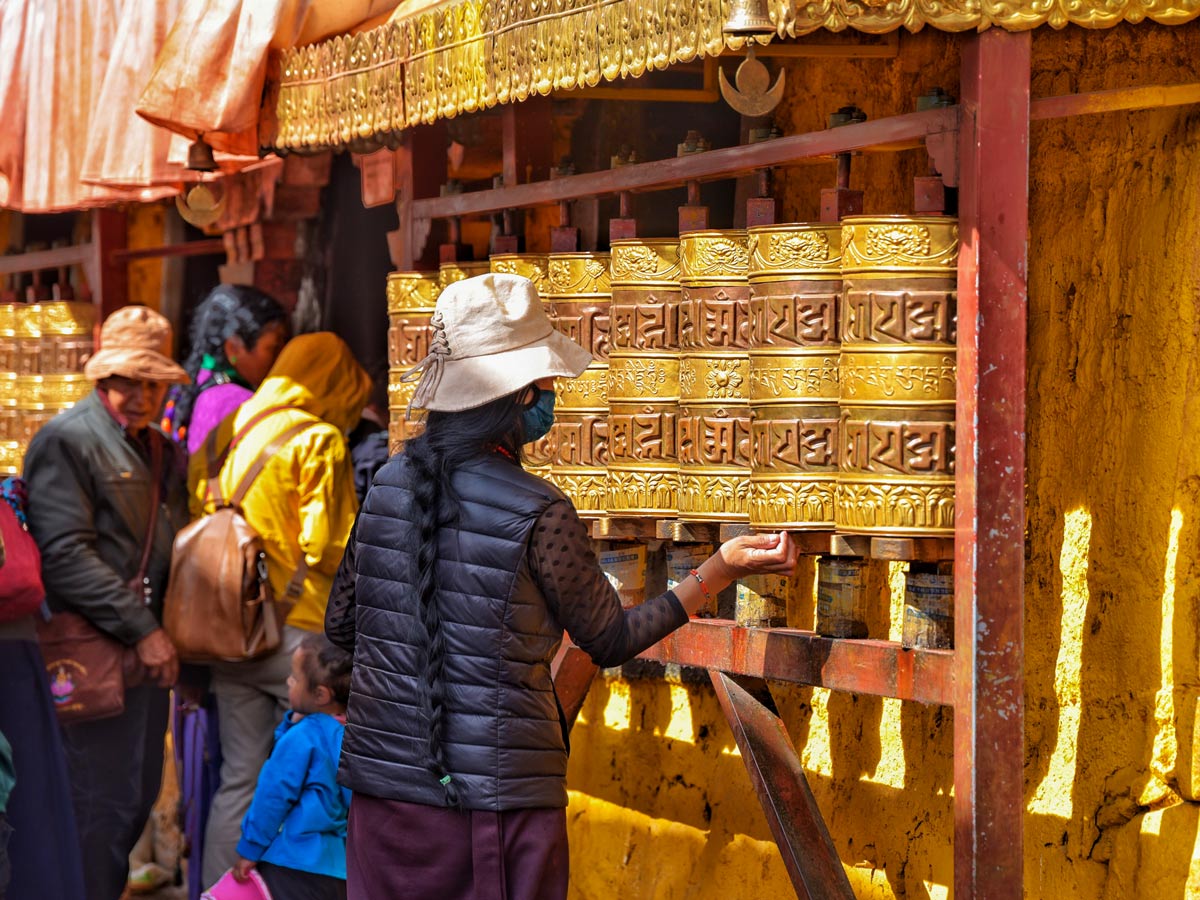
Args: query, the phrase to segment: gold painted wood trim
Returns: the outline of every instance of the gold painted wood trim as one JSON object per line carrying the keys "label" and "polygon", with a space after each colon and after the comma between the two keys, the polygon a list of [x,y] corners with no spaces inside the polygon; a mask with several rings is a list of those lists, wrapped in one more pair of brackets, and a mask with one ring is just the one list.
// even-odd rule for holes
{"label": "gold painted wood trim", "polygon": [[[739,48],[743,40],[722,35],[728,0],[487,0],[459,0],[391,21],[380,27],[283,52],[273,144],[278,149],[311,150],[332,146],[363,150],[389,142],[395,133],[407,127],[558,91],[587,88]],[[1073,25],[1099,29],[1146,20],[1168,25],[1180,25],[1200,16],[1200,0],[969,0],[954,5],[931,0],[768,0],[779,38],[796,38],[821,30],[884,34],[904,28],[914,32],[926,27],[955,33],[997,27],[1012,31]]]}

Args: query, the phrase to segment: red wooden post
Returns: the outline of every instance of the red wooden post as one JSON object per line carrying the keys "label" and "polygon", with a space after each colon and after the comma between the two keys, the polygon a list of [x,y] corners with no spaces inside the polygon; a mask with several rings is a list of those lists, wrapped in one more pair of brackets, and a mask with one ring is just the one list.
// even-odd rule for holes
{"label": "red wooden post", "polygon": [[1023,888],[1023,593],[1028,195],[1031,34],[995,30],[969,36],[963,45],[959,215],[962,240],[958,276],[958,370],[955,587],[956,619],[955,788],[955,899],[960,900],[1021,900]]}
{"label": "red wooden post", "polygon": [[93,300],[97,308],[97,324],[117,309],[128,304],[128,262],[113,255],[115,251],[125,250],[127,243],[127,220],[124,212],[116,209],[98,209],[93,211],[91,244],[93,257],[87,268]]}
{"label": "red wooden post", "polygon": [[394,261],[400,269],[435,268],[437,261],[437,244],[428,240],[433,222],[414,213],[414,205],[417,200],[437,197],[440,187],[447,179],[446,136],[444,121],[435,124],[406,130],[396,154],[396,202],[399,221],[400,245]]}

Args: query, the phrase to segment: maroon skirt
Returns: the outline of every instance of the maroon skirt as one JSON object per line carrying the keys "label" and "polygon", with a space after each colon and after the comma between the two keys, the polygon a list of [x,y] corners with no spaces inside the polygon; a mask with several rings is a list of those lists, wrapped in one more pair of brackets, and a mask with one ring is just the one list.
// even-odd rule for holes
{"label": "maroon skirt", "polygon": [[354,794],[349,811],[347,858],[347,900],[495,900],[564,900],[567,894],[569,863],[565,808],[501,811],[459,811]]}

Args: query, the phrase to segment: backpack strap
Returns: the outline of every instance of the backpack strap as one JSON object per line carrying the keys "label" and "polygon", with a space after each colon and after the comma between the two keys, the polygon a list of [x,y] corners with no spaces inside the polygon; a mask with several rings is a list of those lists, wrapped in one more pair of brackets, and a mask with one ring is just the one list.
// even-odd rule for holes
{"label": "backpack strap", "polygon": [[[290,440],[321,422],[316,419],[306,419],[295,424],[274,437],[260,452],[244,475],[229,499],[228,506],[240,507],[250,489],[267,464]],[[301,550],[301,559],[285,590],[282,600],[288,607],[300,595],[309,567]]]}
{"label": "backpack strap", "polygon": [[[206,485],[206,492],[216,508],[235,504],[227,504],[219,482],[220,473],[229,455],[255,426],[274,413],[295,408],[290,406],[277,405],[260,410],[236,432],[228,444],[218,453],[217,446],[219,427],[212,427],[204,444],[204,451],[207,462]],[[229,415],[236,416],[236,410]]]}

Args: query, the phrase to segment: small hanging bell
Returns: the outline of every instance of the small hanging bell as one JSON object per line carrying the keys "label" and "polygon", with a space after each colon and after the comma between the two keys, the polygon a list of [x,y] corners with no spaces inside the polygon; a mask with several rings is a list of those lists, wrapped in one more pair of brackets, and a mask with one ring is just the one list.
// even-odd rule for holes
{"label": "small hanging bell", "polygon": [[217,165],[215,161],[212,148],[201,138],[189,145],[187,157],[187,168],[194,171],[211,172],[217,170]]}
{"label": "small hanging bell", "polygon": [[722,29],[724,35],[748,37],[773,34],[776,30],[770,19],[765,0],[732,0],[729,15]]}

